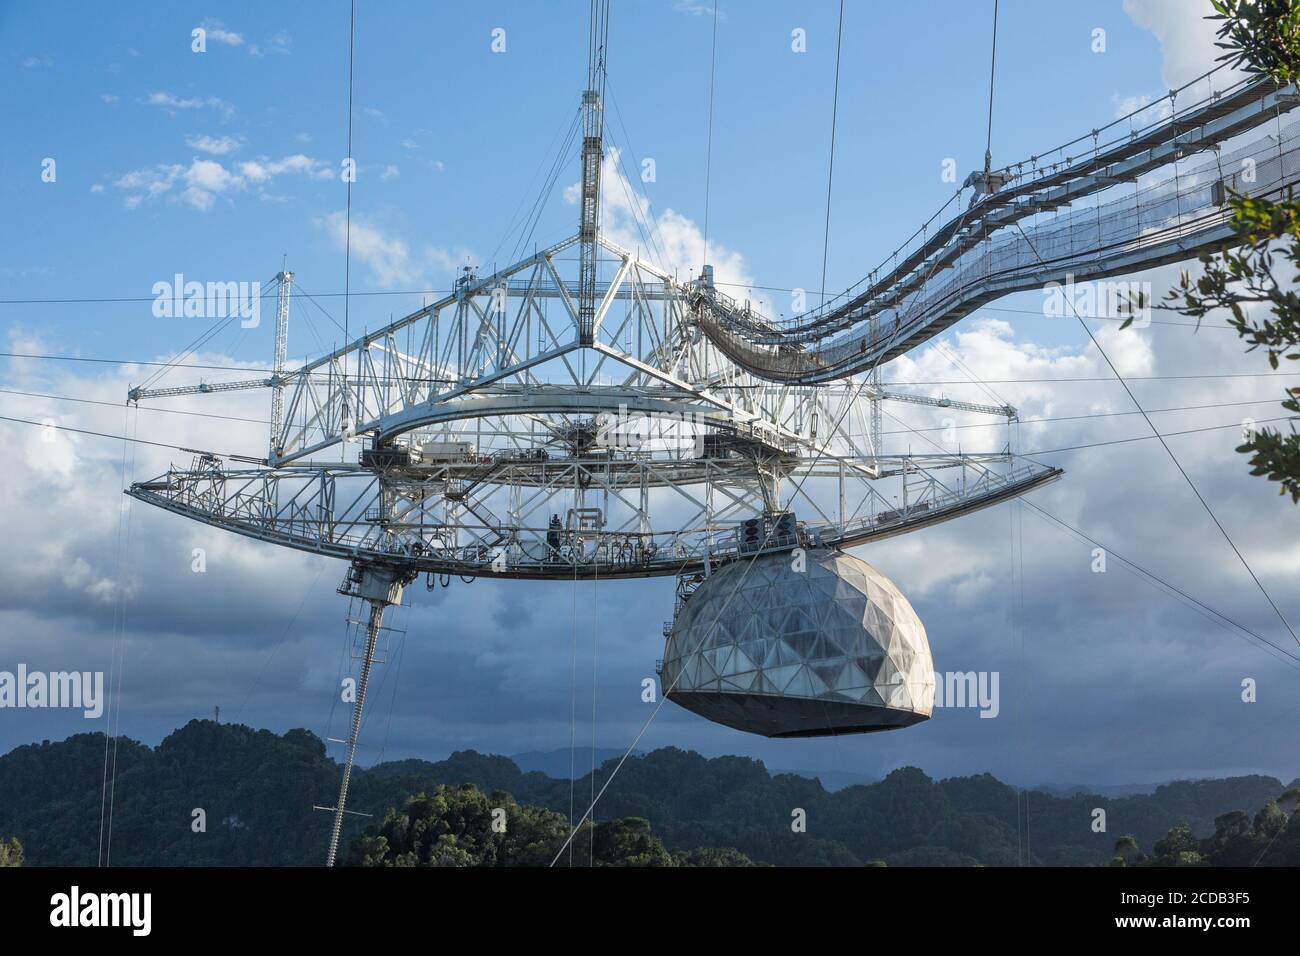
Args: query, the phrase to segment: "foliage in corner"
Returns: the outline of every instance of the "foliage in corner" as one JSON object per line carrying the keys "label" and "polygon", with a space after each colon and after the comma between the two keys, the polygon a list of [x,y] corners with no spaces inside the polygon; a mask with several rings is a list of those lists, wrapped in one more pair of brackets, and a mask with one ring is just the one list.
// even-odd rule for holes
{"label": "foliage in corner", "polygon": [[1218,41],[1215,45],[1226,51],[1218,59],[1250,73],[1270,75],[1282,82],[1293,82],[1300,73],[1300,58],[1295,54],[1300,48],[1300,6],[1293,0],[1211,0],[1215,13],[1206,19],[1222,22],[1217,31]]}
{"label": "foliage in corner", "polygon": [[[1241,245],[1200,256],[1204,271],[1195,279],[1184,269],[1178,287],[1168,293],[1167,300],[1179,313],[1201,320],[1210,310],[1225,309],[1229,313],[1228,322],[1249,346],[1248,351],[1265,348],[1271,368],[1278,369],[1280,360],[1300,360],[1300,295],[1296,287],[1300,279],[1300,203],[1291,195],[1281,202],[1245,195],[1234,195],[1229,202],[1233,215],[1232,224]],[[1254,429],[1237,451],[1250,455],[1251,474],[1279,482],[1281,492],[1300,502],[1300,437],[1292,426],[1289,435],[1270,428]],[[1281,407],[1300,414],[1300,388],[1290,388]],[[1285,285],[1275,275],[1275,256],[1281,254],[1293,276]]]}
{"label": "foliage in corner", "polygon": [[19,867],[23,865],[23,849],[17,838],[11,838],[7,841],[0,839],[0,867]]}
{"label": "foliage in corner", "polygon": [[[1165,306],[1200,321],[1212,309],[1227,309],[1229,323],[1249,346],[1248,351],[1265,348],[1272,369],[1278,369],[1280,359],[1300,360],[1300,297],[1295,289],[1300,279],[1300,204],[1291,192],[1277,200],[1232,192],[1228,204],[1232,214],[1230,222],[1236,236],[1233,246],[1200,255],[1203,273],[1195,280],[1184,270],[1178,287],[1167,294]],[[1219,21],[1217,46],[1227,51],[1219,59],[1258,75],[1267,75],[1287,84],[1300,77],[1300,5],[1294,0],[1211,0],[1216,13],[1207,19]],[[1247,425],[1246,440],[1236,450],[1250,456],[1251,473],[1279,483],[1279,491],[1300,503],[1300,436],[1292,425],[1289,433]],[[1291,388],[1281,406],[1288,411],[1300,414],[1300,389]],[[1281,256],[1292,278],[1279,281],[1274,271],[1275,256]]]}

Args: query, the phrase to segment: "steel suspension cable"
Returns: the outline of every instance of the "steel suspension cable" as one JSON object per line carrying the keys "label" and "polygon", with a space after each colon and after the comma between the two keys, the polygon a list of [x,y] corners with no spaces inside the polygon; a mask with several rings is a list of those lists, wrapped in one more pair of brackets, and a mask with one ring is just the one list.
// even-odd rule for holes
{"label": "steel suspension cable", "polygon": [[992,36],[992,45],[989,87],[985,162],[986,189],[988,187],[987,178],[991,170],[991,142],[996,62],[997,29],[999,1],[994,0]]}
{"label": "steel suspension cable", "polygon": [[825,223],[819,304],[824,304],[829,241],[829,231],[831,211],[833,175],[836,139],[839,83],[842,47],[844,0],[840,0],[837,37],[831,132],[828,169]]}
{"label": "steel suspension cable", "polygon": [[708,265],[708,245],[711,175],[711,161],[713,133],[716,53],[717,27],[717,0],[714,0],[712,15],[712,33],[710,67],[708,125],[706,155],[706,173],[703,236],[703,258],[702,265]]}
{"label": "steel suspension cable", "polygon": [[[1072,302],[1067,299],[1073,313],[1090,340],[1147,424],[1191,490],[1291,637],[1300,645],[1300,637],[1289,622],[1196,485],[1175,455],[1162,434],[1158,430],[1128,384]],[[1036,248],[1019,223],[1014,224],[1037,259],[1043,261]]]}
{"label": "steel suspension cable", "polygon": [[[352,201],[351,196],[356,167],[353,155],[353,109],[355,20],[356,2],[352,0],[351,4],[349,37],[347,145],[345,234],[344,347],[350,343],[350,231]],[[349,415],[346,354],[344,355],[342,369],[343,388],[342,401],[342,419],[346,429]],[[358,388],[360,385],[360,361],[358,361]]]}
{"label": "steel suspension cable", "polygon": [[[104,755],[101,782],[101,812],[97,866],[105,866],[105,831],[107,819],[110,757],[110,722],[106,719],[104,735]],[[113,675],[117,656],[117,626],[120,607],[123,598],[120,586],[115,594],[110,649],[109,690],[108,712],[111,719]],[[123,542],[126,514],[126,508],[119,508],[119,523],[117,531],[114,567],[114,577],[122,582]],[[121,463],[121,480],[124,485],[127,481],[127,466],[129,442],[125,436],[130,420],[130,406],[125,406],[124,411]]]}
{"label": "steel suspension cable", "polygon": [[[1021,493],[1016,498],[1050,521],[1084,541],[1098,547],[1147,580],[1199,609],[1203,616],[1229,630],[1235,630],[1253,639],[1270,650],[1276,659],[1285,660],[1292,666],[1300,667],[1300,658],[1285,648],[1274,643],[1250,628],[1221,612],[1094,538],[1043,508]],[[942,451],[942,446],[932,438],[918,433],[919,437]],[[885,415],[901,425],[908,424],[886,411]]]}
{"label": "steel suspension cable", "polygon": [[0,416],[0,421],[23,424],[98,437],[108,438],[116,440],[120,439],[131,443],[165,448],[198,454],[209,454],[219,457],[253,464],[266,465],[266,459],[251,456],[214,452],[144,439],[119,435],[14,417]]}

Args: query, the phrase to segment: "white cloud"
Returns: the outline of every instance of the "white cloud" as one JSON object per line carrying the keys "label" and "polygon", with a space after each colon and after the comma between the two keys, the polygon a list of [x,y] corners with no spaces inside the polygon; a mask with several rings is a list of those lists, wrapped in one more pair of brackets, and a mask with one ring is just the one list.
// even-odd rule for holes
{"label": "white cloud", "polygon": [[240,164],[240,173],[250,181],[259,184],[268,182],[274,177],[286,173],[303,175],[316,180],[327,180],[333,178],[334,174],[332,167],[324,161],[315,159],[302,154],[294,154],[278,160],[271,160],[263,156],[255,161],[248,161]]}
{"label": "white cloud", "polygon": [[213,137],[206,134],[188,137],[185,142],[193,148],[214,155],[226,155],[238,149],[240,145],[239,141],[229,136]]}
{"label": "white cloud", "polygon": [[[601,233],[613,242],[627,249],[640,252],[641,257],[683,280],[698,273],[705,257],[705,239],[702,231],[691,218],[670,208],[657,215],[652,211],[650,200],[623,175],[618,148],[609,148],[602,165],[601,180]],[[736,299],[749,298],[756,306],[769,307],[770,303],[752,287],[755,283],[743,255],[720,242],[715,236],[708,240],[708,261],[714,268],[715,281]],[[581,185],[574,182],[565,188],[565,202],[576,205]]]}
{"label": "white cloud", "polygon": [[401,174],[398,166],[389,163],[385,168],[381,175],[381,180],[387,180],[396,178]]}
{"label": "white cloud", "polygon": [[[124,483],[164,473],[170,463],[188,464],[188,453],[134,444],[134,471],[123,456],[124,442],[6,422],[0,429],[9,462],[0,478],[0,501],[7,503],[6,533],[27,539],[29,547],[0,549],[0,654],[9,659],[53,658],[89,670],[108,670],[111,651],[106,640],[119,594],[128,600],[127,671],[149,682],[162,697],[206,694],[191,682],[224,681],[230,665],[237,663],[246,689],[273,638],[250,641],[245,637],[262,627],[249,612],[255,605],[270,620],[283,613],[282,595],[269,582],[283,575],[284,585],[304,593],[319,566],[311,559],[167,516],[123,496]],[[157,369],[138,366],[103,366],[92,372],[77,363],[14,362],[0,367],[2,387],[104,402],[102,406],[23,396],[5,396],[10,416],[123,435],[122,403],[128,384],[138,384]],[[138,410],[139,434],[194,447],[257,454],[266,446],[267,392],[258,390],[213,399],[199,396],[157,402],[158,407],[252,419],[248,422]],[[162,648],[171,644],[185,661],[170,678],[147,677]],[[10,330],[6,338],[16,352],[61,352],[57,344]],[[194,335],[183,320],[157,320],[171,325],[158,331],[159,341],[181,341]],[[202,364],[249,366],[248,359],[206,353],[191,360]],[[138,536],[129,551],[116,548],[121,522],[128,522]],[[223,652],[209,659],[203,648],[204,636],[225,637]],[[207,574],[193,574],[189,566],[196,546],[206,551]],[[167,382],[197,381],[182,369],[171,372]],[[218,611],[230,593],[240,594],[239,607]],[[305,673],[316,654],[304,653],[295,667]],[[58,503],[56,507],[14,507],[20,501]],[[16,743],[8,726],[1,750]],[[52,602],[43,608],[32,597],[39,593]],[[57,735],[37,726],[36,739]],[[140,710],[126,704],[127,713],[145,714],[151,705]],[[66,522],[51,521],[57,511]]]}
{"label": "white cloud", "polygon": [[286,31],[278,31],[265,46],[258,44],[251,44],[248,50],[249,56],[260,57],[268,55],[290,55],[291,37]]}
{"label": "white cloud", "polygon": [[[1190,4],[1185,0],[1124,0],[1124,11],[1136,26],[1151,31],[1160,43],[1163,58],[1161,74],[1166,89],[1174,89],[1188,83],[1215,67],[1217,57],[1222,51],[1215,46],[1216,22],[1205,19],[1205,15],[1212,13],[1209,3]],[[1221,88],[1224,82],[1218,81],[1215,88]]]}
{"label": "white cloud", "polygon": [[176,164],[162,164],[126,173],[112,183],[126,194],[124,201],[128,209],[138,208],[145,200],[155,199],[178,189],[179,200],[200,211],[206,212],[212,208],[218,195],[230,191],[244,188],[245,181],[214,160],[195,159],[187,166]]}
{"label": "white cloud", "polygon": [[30,69],[40,67],[47,68],[53,66],[53,60],[47,55],[39,56],[27,56],[21,62],[21,66],[25,69]]}
{"label": "white cloud", "polygon": [[217,97],[179,97],[167,92],[158,91],[150,94],[145,101],[147,104],[157,106],[173,114],[179,110],[209,108],[217,110],[228,117],[234,114],[235,108],[227,102]]}
{"label": "white cloud", "polygon": [[119,96],[112,94],[101,94],[100,97],[103,102],[110,105],[117,103],[119,100]]}
{"label": "white cloud", "polygon": [[228,30],[220,20],[209,18],[204,20],[201,26],[206,32],[207,40],[233,47],[241,46],[245,41],[241,34]]}
{"label": "white cloud", "polygon": [[184,168],[174,164],[168,165],[160,164],[155,167],[128,172],[114,182],[115,187],[132,192],[143,192],[150,196],[156,196],[170,189]]}
{"label": "white cloud", "polygon": [[408,245],[400,239],[388,236],[377,228],[366,224],[354,218],[349,229],[344,213],[334,212],[327,218],[326,225],[337,246],[342,248],[350,241],[352,253],[356,258],[367,265],[381,287],[388,288],[418,282],[419,268],[414,265]]}
{"label": "white cloud", "polygon": [[[414,251],[404,240],[387,233],[382,229],[353,215],[350,230],[351,255],[368,267],[376,283],[384,289],[403,287],[412,289],[433,287],[433,278],[438,277],[445,279],[471,256],[464,248],[453,251],[426,245]],[[335,211],[320,222],[338,249],[345,249],[348,238],[348,223],[344,211]]]}
{"label": "white cloud", "polygon": [[[216,159],[195,158],[188,164],[161,164],[129,172],[114,181],[113,185],[125,193],[124,202],[130,210],[138,207],[145,201],[170,193],[178,201],[204,212],[210,210],[219,196],[243,190],[251,185],[258,189],[260,198],[269,201],[283,201],[286,197],[269,195],[264,190],[276,176],[297,175],[318,181],[331,179],[334,175],[328,163],[299,153],[276,160],[260,157],[228,168]],[[208,137],[200,137],[189,144],[212,153],[236,148],[228,138],[213,140]]]}
{"label": "white cloud", "polygon": [[[709,2],[702,0],[675,0],[674,9],[678,12],[693,16],[713,18],[715,14],[716,0]],[[724,22],[727,18],[725,12],[720,9],[716,11],[716,16],[719,22]]]}
{"label": "white cloud", "polygon": [[184,175],[185,188],[182,194],[185,201],[201,211],[206,211],[212,207],[216,195],[232,188],[242,188],[243,184],[242,180],[228,171],[218,162],[211,160],[194,160]]}
{"label": "white cloud", "polygon": [[1190,10],[1187,0],[1124,0],[1124,11],[1138,28],[1151,31],[1161,46],[1161,81],[1164,88],[1157,92],[1132,95],[1113,94],[1114,117],[1119,119],[1139,110],[1138,126],[1167,120],[1173,111],[1166,92],[1191,84],[1178,98],[1179,107],[1199,101],[1239,80],[1244,74],[1236,69],[1220,69],[1213,78],[1193,83],[1199,77],[1220,66],[1216,59],[1222,51],[1216,45],[1216,22],[1205,19],[1204,14],[1212,12],[1208,3]]}
{"label": "white cloud", "polygon": [[1114,118],[1119,119],[1146,107],[1151,104],[1153,97],[1149,94],[1145,94],[1122,97],[1118,94],[1114,94],[1111,99],[1114,106]]}

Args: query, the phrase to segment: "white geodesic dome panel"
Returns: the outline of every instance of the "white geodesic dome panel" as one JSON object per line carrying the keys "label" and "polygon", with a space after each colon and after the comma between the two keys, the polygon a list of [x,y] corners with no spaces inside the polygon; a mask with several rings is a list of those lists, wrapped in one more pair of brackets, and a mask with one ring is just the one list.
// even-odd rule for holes
{"label": "white geodesic dome panel", "polygon": [[661,681],[668,698],[709,719],[740,729],[769,736],[810,736],[892,729],[929,718],[934,700],[933,665],[923,625],[905,597],[889,579],[862,560],[840,551],[806,551],[804,571],[793,570],[794,556],[787,552],[734,561],[717,570],[690,595],[679,612],[666,643]]}

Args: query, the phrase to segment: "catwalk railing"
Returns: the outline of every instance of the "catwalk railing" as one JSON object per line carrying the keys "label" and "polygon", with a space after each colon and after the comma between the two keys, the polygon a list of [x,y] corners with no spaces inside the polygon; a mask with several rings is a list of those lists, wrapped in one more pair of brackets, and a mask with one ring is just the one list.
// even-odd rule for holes
{"label": "catwalk railing", "polygon": [[[693,315],[709,338],[744,369],[769,380],[811,384],[855,373],[906,352],[994,298],[1072,276],[1079,281],[1114,276],[1184,259],[1232,239],[1226,198],[1233,192],[1280,196],[1300,179],[1296,148],[1298,124],[1281,127],[1281,111],[1293,104],[1294,90],[1270,85],[1261,97],[1193,127],[1180,120],[1170,125],[1183,131],[1160,147],[1149,147],[1121,162],[1081,164],[1091,170],[1087,176],[1008,204],[1000,195],[986,197],[957,219],[944,242],[905,273],[875,284],[850,307],[781,327],[711,287],[697,282],[692,299]],[[1223,154],[1218,138],[1242,132],[1247,116],[1274,115],[1279,131]],[[1185,169],[1187,157],[1208,152],[1215,157]],[[1168,167],[1168,175],[1156,181],[1140,178],[1155,168]],[[1096,201],[1084,205],[1076,200],[1091,193]]]}

